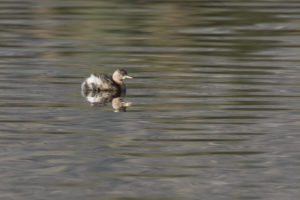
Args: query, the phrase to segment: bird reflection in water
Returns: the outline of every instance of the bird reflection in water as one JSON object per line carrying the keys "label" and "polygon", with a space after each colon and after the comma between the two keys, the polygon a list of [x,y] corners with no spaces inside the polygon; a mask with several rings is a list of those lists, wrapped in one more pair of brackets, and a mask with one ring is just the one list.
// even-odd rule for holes
{"label": "bird reflection in water", "polygon": [[123,102],[123,98],[126,94],[126,86],[124,82],[125,79],[132,79],[132,77],[128,76],[127,72],[123,69],[117,69],[112,76],[100,73],[101,74],[93,74],[84,81],[81,86],[82,94],[86,99],[92,106],[105,106],[107,103],[112,102],[112,106],[115,112],[125,112],[127,107],[128,107],[132,104],[129,102]]}
{"label": "bird reflection in water", "polygon": [[130,102],[126,102],[123,100],[124,96],[122,94],[115,91],[82,91],[82,96],[86,98],[87,102],[89,102],[91,106],[105,106],[109,103],[111,102],[114,112],[126,112],[127,107],[130,107],[132,103]]}

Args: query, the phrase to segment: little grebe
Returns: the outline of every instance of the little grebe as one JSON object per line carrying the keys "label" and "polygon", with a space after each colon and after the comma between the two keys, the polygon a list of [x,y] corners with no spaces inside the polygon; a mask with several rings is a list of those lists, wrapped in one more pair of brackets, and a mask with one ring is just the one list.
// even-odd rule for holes
{"label": "little grebe", "polygon": [[117,69],[113,74],[112,76],[101,73],[99,74],[92,74],[82,83],[81,87],[83,91],[97,91],[95,92],[104,91],[116,91],[121,93],[125,93],[126,91],[126,86],[124,82],[125,79],[132,79],[132,77],[128,76],[127,72],[123,69]]}

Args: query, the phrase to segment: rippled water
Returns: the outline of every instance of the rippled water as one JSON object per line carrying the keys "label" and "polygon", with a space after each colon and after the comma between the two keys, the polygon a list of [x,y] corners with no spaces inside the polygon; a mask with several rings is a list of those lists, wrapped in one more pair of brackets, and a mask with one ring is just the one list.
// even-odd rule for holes
{"label": "rippled water", "polygon": [[[116,200],[139,199],[159,200],[174,199],[239,199],[298,199],[300,194],[300,156],[299,152],[300,104],[300,4],[299,0],[223,1],[181,1],[171,0],[141,1],[124,1],[120,0],[104,1],[55,0],[49,1],[19,0],[14,1],[0,0],[0,7],[0,159],[0,199],[112,199]],[[132,103],[124,112],[115,112],[110,103],[93,106],[81,95],[80,84],[91,72],[111,73],[118,68],[125,68],[134,79],[127,81],[127,95],[123,101]]]}

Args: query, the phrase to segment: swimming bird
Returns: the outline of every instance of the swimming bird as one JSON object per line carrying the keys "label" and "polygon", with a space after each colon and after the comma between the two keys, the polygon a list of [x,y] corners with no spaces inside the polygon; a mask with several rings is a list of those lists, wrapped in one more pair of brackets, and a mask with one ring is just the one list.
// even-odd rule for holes
{"label": "swimming bird", "polygon": [[126,93],[126,86],[124,82],[125,79],[132,79],[132,77],[127,74],[126,70],[122,69],[118,69],[113,73],[112,77],[111,75],[104,74],[102,73],[96,74],[94,73],[89,76],[81,85],[82,91],[93,91],[97,92],[104,91],[112,91],[120,93]]}

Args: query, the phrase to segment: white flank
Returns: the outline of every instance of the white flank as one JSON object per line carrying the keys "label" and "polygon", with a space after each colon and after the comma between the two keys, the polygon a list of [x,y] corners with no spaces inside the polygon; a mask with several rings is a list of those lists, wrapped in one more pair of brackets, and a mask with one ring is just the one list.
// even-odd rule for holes
{"label": "white flank", "polygon": [[82,82],[82,88],[83,88],[85,84],[86,84],[88,88],[93,89],[109,89],[110,85],[104,80],[104,82],[100,77],[93,75],[95,74],[91,74],[90,77],[87,78],[83,84]]}

